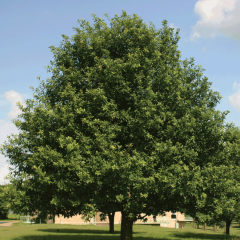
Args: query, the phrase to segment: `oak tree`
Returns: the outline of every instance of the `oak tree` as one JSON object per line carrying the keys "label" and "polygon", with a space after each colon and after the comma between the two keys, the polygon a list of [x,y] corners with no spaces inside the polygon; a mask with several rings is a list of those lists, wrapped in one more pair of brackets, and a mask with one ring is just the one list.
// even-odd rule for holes
{"label": "oak tree", "polygon": [[74,28],[77,33],[70,38],[64,35],[59,47],[50,46],[54,58],[47,70],[53,74],[51,78],[41,82],[39,87],[34,90],[34,98],[26,101],[26,107],[19,105],[23,113],[14,122],[20,131],[18,135],[12,135],[2,148],[2,152],[9,158],[14,169],[13,176],[18,183],[19,188],[25,189],[32,202],[32,211],[36,209],[50,213],[62,214],[67,217],[80,213],[93,214],[98,209],[105,214],[116,211],[122,211],[121,240],[132,239],[132,230],[133,222],[148,215],[156,215],[164,211],[181,209],[192,204],[192,194],[185,190],[195,170],[215,161],[216,155],[223,147],[220,143],[222,138],[221,130],[226,113],[214,110],[221,97],[211,89],[211,84],[203,74],[203,67],[194,64],[194,59],[180,61],[181,54],[177,47],[179,39],[179,28],[174,34],[174,29],[170,28],[164,19],[162,29],[157,29],[152,23],[148,26],[138,15],[129,16],[124,10],[120,16],[116,15],[111,19],[107,16],[109,23],[93,15],[94,25],[84,20],[79,20],[80,27]]}

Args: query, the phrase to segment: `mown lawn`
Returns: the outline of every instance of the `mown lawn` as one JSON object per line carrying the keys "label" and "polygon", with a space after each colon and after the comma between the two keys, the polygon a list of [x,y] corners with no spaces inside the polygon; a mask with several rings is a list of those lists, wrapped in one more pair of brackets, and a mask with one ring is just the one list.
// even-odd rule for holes
{"label": "mown lawn", "polygon": [[[69,225],[47,224],[27,224],[19,222],[20,223],[15,223],[10,227],[0,227],[0,239],[3,240],[75,240],[79,239],[86,240],[120,240],[120,225],[115,225],[115,234],[108,234],[108,227],[97,226],[91,225]],[[206,233],[202,228],[198,229],[194,229],[190,224],[184,229],[178,229],[162,228],[157,225],[153,226],[145,225],[134,225],[133,230],[134,231],[133,236],[134,240],[156,240],[154,239],[165,240],[175,239],[182,240],[191,240],[210,239],[208,240],[217,239],[233,239],[223,234],[223,230],[219,230],[215,234],[212,227],[208,227]],[[231,234],[239,236],[239,238],[233,238],[240,240],[240,228],[240,227],[236,225],[231,227]]]}
{"label": "mown lawn", "polygon": [[0,222],[17,222],[21,220],[11,219],[3,219],[5,220],[0,220]]}

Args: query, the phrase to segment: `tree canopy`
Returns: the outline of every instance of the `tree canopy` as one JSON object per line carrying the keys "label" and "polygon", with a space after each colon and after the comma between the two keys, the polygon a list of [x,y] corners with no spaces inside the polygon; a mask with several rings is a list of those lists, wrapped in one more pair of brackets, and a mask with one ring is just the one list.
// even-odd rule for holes
{"label": "tree canopy", "polygon": [[225,127],[224,136],[224,149],[218,155],[218,162],[209,163],[198,171],[198,181],[196,182],[197,188],[192,189],[192,194],[196,197],[195,201],[196,203],[191,210],[189,207],[186,211],[196,217],[198,221],[212,224],[215,223],[222,226],[222,222],[226,222],[226,234],[230,234],[230,223],[239,215],[240,195],[240,164],[239,160],[240,152],[240,133],[239,129],[231,125]]}
{"label": "tree canopy", "polygon": [[177,46],[179,39],[179,28],[174,34],[174,29],[170,28],[164,19],[162,29],[156,29],[152,22],[148,27],[138,15],[129,16],[124,10],[120,16],[116,15],[111,19],[107,16],[109,25],[102,19],[93,15],[94,25],[84,20],[79,20],[80,28],[74,28],[77,33],[70,38],[64,35],[59,47],[50,46],[54,58],[47,70],[52,73],[52,78],[40,82],[40,86],[34,90],[34,99],[26,100],[26,108],[18,104],[23,113],[14,122],[20,131],[18,135],[12,135],[2,147],[2,151],[8,158],[13,167],[13,177],[18,188],[24,189],[32,204],[32,212],[36,209],[50,213],[62,214],[67,217],[80,213],[93,213],[97,208],[107,214],[111,211],[122,211],[121,240],[132,239],[132,223],[142,217],[141,213],[156,215],[164,211],[177,210],[192,206],[197,197],[188,190],[197,186],[192,178],[196,171],[211,163],[216,164],[219,160],[218,156],[224,147],[223,139],[225,112],[216,111],[215,108],[221,97],[211,89],[211,84],[203,74],[204,68],[194,64],[194,58],[183,60]]}
{"label": "tree canopy", "polygon": [[4,186],[2,185],[0,185],[0,219],[7,219],[8,211],[9,210],[8,206],[8,202],[6,200],[4,192]]}

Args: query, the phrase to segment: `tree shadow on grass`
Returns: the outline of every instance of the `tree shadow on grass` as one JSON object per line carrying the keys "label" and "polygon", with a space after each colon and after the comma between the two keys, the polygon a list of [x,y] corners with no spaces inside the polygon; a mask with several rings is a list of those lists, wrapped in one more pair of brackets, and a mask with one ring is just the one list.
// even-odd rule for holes
{"label": "tree shadow on grass", "polygon": [[[88,240],[120,240],[120,230],[117,231],[113,234],[109,234],[107,228],[99,229],[80,229],[73,227],[74,228],[58,227],[51,227],[46,229],[42,227],[43,228],[35,229],[35,233],[26,234],[25,236],[22,235],[18,237],[12,238],[12,240],[70,240],[77,240],[81,239]],[[215,240],[213,239],[219,240],[230,239],[227,235],[201,233],[185,232],[175,232],[169,231],[168,236],[161,236],[157,237],[158,240],[163,240],[182,239],[210,239]],[[144,236],[145,232],[133,231],[133,240],[156,240],[156,238],[151,236]]]}
{"label": "tree shadow on grass", "polygon": [[[81,239],[86,240],[119,240],[120,238],[120,234],[114,234],[99,233],[99,234],[95,232],[95,234],[80,234],[72,233],[72,232],[68,234],[59,232],[59,233],[44,234],[38,235],[32,235],[16,237],[11,240],[77,240]],[[224,235],[199,234],[193,233],[186,233],[178,234],[176,233],[168,237],[158,237],[157,239],[160,240],[170,240],[174,239],[172,237],[179,239],[212,239],[223,240],[228,239],[228,237]],[[135,240],[157,240],[155,239],[157,238],[150,237],[134,236],[136,234],[133,234],[133,238]]]}
{"label": "tree shadow on grass", "polygon": [[185,232],[183,233],[172,233],[172,237],[173,236],[180,239],[189,239],[187,238],[194,239],[218,239],[218,240],[231,238],[231,237],[225,234],[211,234],[199,233]]}
{"label": "tree shadow on grass", "polygon": [[[22,236],[18,238],[12,238],[12,240],[77,240],[81,239],[86,240],[118,240],[120,239],[120,235],[100,235],[87,235],[81,234],[77,235],[59,234],[53,234],[51,235],[34,235]],[[178,234],[180,235],[174,236],[179,238],[176,239],[185,239],[189,238],[194,239],[213,239],[222,240],[231,239],[233,238],[228,238],[225,236],[218,235],[214,236],[205,235],[199,236],[198,234],[189,236],[182,235]],[[157,240],[155,239],[157,238],[147,237],[135,237],[133,234],[133,240]],[[173,240],[173,238],[171,237],[158,237],[157,239],[160,240]]]}
{"label": "tree shadow on grass", "polygon": [[[77,240],[81,239],[86,240],[119,240],[120,238],[120,234],[116,235],[108,234],[110,235],[105,234],[99,235],[94,235],[88,234],[90,235],[80,234],[75,235],[65,234],[53,234],[49,235],[31,235],[18,237],[11,239],[14,240]],[[135,237],[133,233],[133,239],[136,240],[156,240],[156,238],[148,237]],[[158,238],[158,240],[171,240],[171,238],[167,238],[163,237],[165,238]]]}
{"label": "tree shadow on grass", "polygon": [[105,236],[91,235],[84,235],[80,234],[75,235],[61,234],[53,234],[49,235],[34,235],[22,236],[18,238],[13,238],[13,240],[77,240],[81,239],[86,240],[105,240],[103,239],[110,240],[119,240],[119,236],[110,236],[103,235]]}
{"label": "tree shadow on grass", "polygon": [[[36,230],[39,231],[47,233],[62,233],[83,234],[92,234],[94,235],[109,234],[109,233],[108,229],[101,230],[97,229],[76,229],[62,228],[56,229],[58,228],[52,228],[48,229],[40,229]],[[115,230],[114,234],[120,234],[120,231],[117,231]]]}

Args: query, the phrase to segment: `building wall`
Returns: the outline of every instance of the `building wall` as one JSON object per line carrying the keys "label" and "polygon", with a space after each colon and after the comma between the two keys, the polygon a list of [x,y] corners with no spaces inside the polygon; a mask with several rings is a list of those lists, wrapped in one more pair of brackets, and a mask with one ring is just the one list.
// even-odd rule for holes
{"label": "building wall", "polygon": [[87,223],[85,222],[84,221],[81,217],[83,216],[81,215],[76,215],[72,217],[68,218],[64,218],[61,214],[58,218],[58,216],[55,216],[55,224],[69,224],[80,225],[89,224],[93,224],[92,218],[89,223],[88,221]]}
{"label": "building wall", "polygon": [[[115,212],[114,220],[114,224],[121,224],[121,212]],[[107,216],[106,218],[103,222],[102,220],[101,222],[100,217],[101,212],[97,212],[96,219],[96,223],[109,223],[109,219]]]}
{"label": "building wall", "polygon": [[[96,216],[94,218],[90,219],[90,222],[84,222],[83,218],[82,220],[82,215],[79,215],[79,214],[69,218],[64,218],[61,214],[58,218],[58,216],[55,216],[55,224],[73,224],[80,225],[87,224],[104,223],[109,223],[109,220],[107,216],[106,219],[102,221],[101,222],[100,216],[101,212],[97,212]],[[121,222],[121,212],[116,212],[115,215],[114,220],[114,224],[120,224]]]}
{"label": "building wall", "polygon": [[[166,211],[165,216],[159,215],[156,217],[156,221],[154,221],[153,216],[153,215],[147,217],[148,221],[147,220],[146,224],[155,224],[159,223],[161,227],[164,227],[175,228],[175,224],[180,220],[180,221],[184,221],[185,219],[185,215],[178,212],[176,214],[176,219],[172,219],[172,214],[171,212],[167,212]],[[55,224],[73,224],[77,225],[92,224],[105,223],[109,223],[109,220],[107,216],[106,219],[102,221],[100,220],[100,216],[101,212],[97,212],[96,216],[94,218],[90,219],[90,222],[85,223],[83,219],[80,217],[83,215],[76,215],[72,217],[68,218],[64,218],[61,214],[58,218],[58,216],[55,217]],[[114,224],[121,224],[121,212],[116,212],[115,215],[114,220]],[[184,226],[184,222],[180,222],[178,227],[182,228]],[[137,224],[142,224],[143,222],[142,220],[138,220],[134,223]]]}
{"label": "building wall", "polygon": [[[153,215],[147,217],[148,221],[145,223],[148,224],[155,223],[153,224],[159,223],[161,227],[175,228],[176,224],[178,221],[182,221],[179,224],[179,228],[182,227],[180,228],[184,227],[185,214],[179,213],[181,212],[176,212],[176,217],[174,220],[172,217],[172,212],[167,212],[166,211],[165,216],[159,215],[156,217],[156,221],[154,221],[153,216]],[[138,220],[134,223],[137,224],[142,224],[143,222],[142,220]]]}

